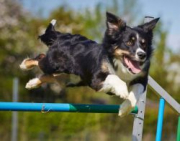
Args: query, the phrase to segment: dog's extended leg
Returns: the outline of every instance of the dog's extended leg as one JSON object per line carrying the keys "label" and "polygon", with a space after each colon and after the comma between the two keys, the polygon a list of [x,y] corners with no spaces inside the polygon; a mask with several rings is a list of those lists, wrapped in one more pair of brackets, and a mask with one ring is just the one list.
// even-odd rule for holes
{"label": "dog's extended leg", "polygon": [[121,97],[121,98],[126,99],[127,99],[129,94],[127,86],[125,82],[120,79],[117,75],[109,74],[111,75],[108,75],[102,85],[102,88],[98,91],[107,93],[109,92]]}
{"label": "dog's extended leg", "polygon": [[44,54],[40,54],[36,57],[31,59],[32,58],[28,58],[24,59],[20,65],[20,68],[23,70],[30,70],[34,68],[36,66],[38,66],[40,60],[46,56]]}
{"label": "dog's extended leg", "polygon": [[39,87],[44,83],[51,83],[56,82],[56,80],[54,76],[53,75],[49,75],[45,74],[41,76],[42,77],[32,79],[30,80],[29,81],[26,85],[25,88],[29,89],[33,89]]}
{"label": "dog's extended leg", "polygon": [[129,96],[128,95],[128,99],[125,100],[122,104],[119,110],[119,116],[122,117],[126,116],[127,115],[131,112],[132,108],[134,108],[136,104],[139,99],[139,97],[143,94],[144,90],[144,86],[143,85],[138,83],[139,84],[134,84],[132,87],[132,91],[131,89]]}

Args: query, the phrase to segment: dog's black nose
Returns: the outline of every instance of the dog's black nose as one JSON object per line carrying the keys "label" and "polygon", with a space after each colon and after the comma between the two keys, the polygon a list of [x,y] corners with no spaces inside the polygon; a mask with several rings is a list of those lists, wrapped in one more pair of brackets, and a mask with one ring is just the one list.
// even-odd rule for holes
{"label": "dog's black nose", "polygon": [[145,59],[146,55],[146,53],[144,52],[138,52],[137,54],[140,60],[141,58],[141,60]]}

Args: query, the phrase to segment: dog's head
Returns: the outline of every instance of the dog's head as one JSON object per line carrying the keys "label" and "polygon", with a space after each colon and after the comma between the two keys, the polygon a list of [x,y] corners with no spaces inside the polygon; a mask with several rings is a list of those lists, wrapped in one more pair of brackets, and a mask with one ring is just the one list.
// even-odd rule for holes
{"label": "dog's head", "polygon": [[126,25],[126,23],[120,18],[112,14],[107,12],[107,19],[106,23],[107,25],[107,29],[105,33],[104,40],[103,42],[105,47],[109,54],[109,55],[121,60],[123,64],[131,73],[136,74],[140,72],[141,72],[144,62],[149,59],[152,53],[152,46],[151,48],[152,40],[152,32],[155,26],[159,19],[160,18],[157,18],[147,23],[132,28]]}

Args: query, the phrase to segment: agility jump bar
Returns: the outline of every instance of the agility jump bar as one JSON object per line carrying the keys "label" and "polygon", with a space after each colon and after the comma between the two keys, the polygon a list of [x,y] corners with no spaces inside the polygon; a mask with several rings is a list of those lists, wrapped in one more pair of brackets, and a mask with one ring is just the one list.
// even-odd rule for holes
{"label": "agility jump bar", "polygon": [[[35,112],[39,111],[42,112],[74,112],[91,113],[118,113],[120,106],[121,105],[110,105],[92,104],[78,104],[60,103],[33,103],[15,102],[0,102],[0,111],[14,111]],[[137,114],[138,112],[138,108],[136,107],[130,112],[133,114]]]}

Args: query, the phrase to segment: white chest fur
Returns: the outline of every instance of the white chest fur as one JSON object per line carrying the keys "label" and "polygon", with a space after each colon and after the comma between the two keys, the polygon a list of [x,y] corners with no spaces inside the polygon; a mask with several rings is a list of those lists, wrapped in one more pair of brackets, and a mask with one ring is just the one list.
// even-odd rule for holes
{"label": "white chest fur", "polygon": [[118,69],[114,72],[116,72],[116,76],[117,74],[120,78],[121,79],[126,82],[130,82],[131,81],[137,77],[141,75],[142,75],[142,73],[134,74],[129,71],[123,64],[121,61],[122,60],[117,59],[113,59],[114,66]]}

